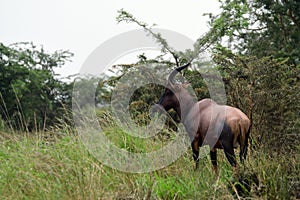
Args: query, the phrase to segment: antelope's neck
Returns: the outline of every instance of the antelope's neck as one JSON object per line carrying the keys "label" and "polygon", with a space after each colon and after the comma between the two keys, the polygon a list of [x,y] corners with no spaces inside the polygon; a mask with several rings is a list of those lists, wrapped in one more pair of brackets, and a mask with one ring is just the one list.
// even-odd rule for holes
{"label": "antelope's neck", "polygon": [[179,99],[179,103],[176,107],[175,110],[177,113],[182,123],[183,122],[184,122],[189,113],[195,104],[196,102],[191,96],[187,95],[187,96],[182,97]]}

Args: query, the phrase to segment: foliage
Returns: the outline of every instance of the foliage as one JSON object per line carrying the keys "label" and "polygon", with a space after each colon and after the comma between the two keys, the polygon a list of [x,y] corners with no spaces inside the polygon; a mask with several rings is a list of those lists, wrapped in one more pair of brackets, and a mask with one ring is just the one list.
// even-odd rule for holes
{"label": "foliage", "polygon": [[[252,151],[249,158],[236,179],[232,179],[231,170],[223,154],[219,154],[220,164],[220,177],[214,177],[208,157],[201,159],[199,169],[194,171],[190,152],[188,152],[170,166],[152,173],[130,174],[106,167],[93,157],[70,129],[57,129],[50,132],[44,132],[29,136],[4,132],[0,132],[0,179],[0,198],[5,199],[225,199],[239,199],[243,198],[250,199],[288,199],[299,198],[300,191],[299,182],[300,172],[299,168],[300,158],[299,154],[292,157],[272,157],[267,153]],[[140,140],[130,140],[125,137],[114,137],[114,142],[127,148],[144,151],[152,147],[155,141],[144,143]],[[112,127],[106,134],[112,134],[119,131],[117,127]],[[233,185],[245,189],[234,190]]]}
{"label": "foliage", "polygon": [[210,25],[212,29],[216,29],[216,33],[211,36],[217,38],[219,42],[232,50],[248,55],[260,57],[267,57],[271,56],[277,58],[289,58],[289,62],[296,66],[300,64],[299,54],[300,36],[300,3],[296,0],[284,0],[280,1],[270,0],[255,0],[251,1],[243,0],[220,0],[221,5],[220,7],[222,11],[221,14],[215,16],[208,14],[211,18]]}
{"label": "foliage", "polygon": [[216,16],[211,16],[210,24],[212,29],[220,27],[223,31],[222,34],[217,35],[219,42],[215,44],[214,51],[214,60],[222,73],[226,87],[229,103],[244,110],[252,120],[254,137],[261,145],[266,146],[272,150],[283,152],[290,149],[294,149],[298,145],[300,128],[299,123],[299,113],[300,107],[299,100],[300,79],[299,75],[300,69],[299,57],[300,31],[299,11],[300,5],[298,1],[275,1],[271,0],[261,1],[230,0],[232,1],[220,1],[222,12]]}
{"label": "foliage", "polygon": [[259,22],[258,28],[262,30],[251,33],[246,41],[248,44],[249,49],[248,52],[253,55],[253,54],[263,56],[272,56],[276,58],[289,58],[289,62],[295,65],[300,65],[300,57],[299,59],[300,52],[299,48],[300,42],[300,2],[296,0],[285,0],[281,1],[269,0],[264,0],[262,1],[253,1],[252,5],[252,9],[253,15],[255,21]]}
{"label": "foliage", "polygon": [[69,106],[71,101],[70,97],[72,84],[61,81],[56,75],[54,71],[55,67],[60,67],[66,63],[72,55],[69,51],[57,51],[52,54],[46,53],[42,47],[38,47],[30,43],[19,43],[7,46],[1,43],[0,44],[0,117],[7,122],[5,123],[12,128],[27,130],[41,130],[55,123],[57,118],[62,118],[66,111],[65,106]]}
{"label": "foliage", "polygon": [[162,37],[160,33],[155,33],[152,28],[156,25],[154,23],[150,28],[149,25],[147,23],[139,21],[131,14],[127,12],[123,9],[122,9],[118,11],[119,14],[116,19],[118,23],[123,22],[130,23],[134,23],[141,27],[151,36],[152,36],[161,47],[161,51],[163,54],[170,53],[173,57],[177,66],[182,62],[183,56],[182,52],[179,52],[177,51],[168,44],[167,40]]}
{"label": "foliage", "polygon": [[226,88],[228,95],[230,104],[240,108],[252,118],[252,136],[255,141],[264,146],[268,146],[268,150],[273,150],[284,153],[296,148],[299,144],[300,138],[300,125],[299,116],[300,104],[298,100],[300,97],[300,83],[297,74],[297,70],[296,66],[289,64],[287,60],[281,60],[268,57],[259,58],[255,57],[243,56],[236,55],[223,49],[219,49],[219,52],[215,54],[215,62],[219,65],[219,69],[223,72],[223,76],[226,83]]}
{"label": "foliage", "polygon": [[153,37],[156,41],[161,47],[161,51],[163,54],[167,54],[167,53],[171,54],[175,62],[174,65],[179,66],[188,62],[199,59],[199,55],[204,52],[214,43],[218,40],[223,33],[223,32],[218,31],[220,27],[217,26],[213,28],[206,34],[198,39],[197,40],[194,44],[194,49],[186,49],[185,52],[177,51],[169,45],[167,40],[163,38],[161,34],[156,32],[152,30],[154,29],[152,28],[156,26],[156,23],[151,26],[144,22],[142,22],[137,19],[131,14],[127,12],[123,9],[122,9],[118,11],[119,14],[116,19],[118,23],[123,22],[130,23],[134,23],[141,27],[142,28],[147,32],[149,36]]}

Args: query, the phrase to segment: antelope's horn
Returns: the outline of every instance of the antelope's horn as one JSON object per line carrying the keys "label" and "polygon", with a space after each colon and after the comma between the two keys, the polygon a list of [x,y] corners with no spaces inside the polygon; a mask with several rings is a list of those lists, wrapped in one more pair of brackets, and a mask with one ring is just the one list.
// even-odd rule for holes
{"label": "antelope's horn", "polygon": [[188,67],[191,63],[190,62],[186,64],[177,68],[170,73],[172,74],[170,74],[168,79],[169,83],[173,84],[173,80],[177,73],[184,69]]}

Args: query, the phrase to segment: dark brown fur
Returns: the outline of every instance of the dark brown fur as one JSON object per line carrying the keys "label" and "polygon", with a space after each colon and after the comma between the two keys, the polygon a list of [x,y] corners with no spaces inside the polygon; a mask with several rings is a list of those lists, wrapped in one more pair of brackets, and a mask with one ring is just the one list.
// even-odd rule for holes
{"label": "dark brown fur", "polygon": [[211,99],[204,99],[198,102],[194,101],[190,94],[188,92],[185,85],[173,84],[170,80],[168,86],[165,91],[158,104],[166,110],[174,109],[176,111],[185,127],[192,141],[193,157],[196,163],[196,169],[198,166],[199,147],[203,145],[209,145],[211,149],[210,154],[214,170],[217,171],[217,156],[216,149],[223,149],[226,156],[232,167],[236,168],[236,161],[234,152],[234,148],[237,148],[240,144],[240,160],[243,161],[246,157],[250,127],[250,121],[246,115],[240,110],[231,106],[219,105]]}

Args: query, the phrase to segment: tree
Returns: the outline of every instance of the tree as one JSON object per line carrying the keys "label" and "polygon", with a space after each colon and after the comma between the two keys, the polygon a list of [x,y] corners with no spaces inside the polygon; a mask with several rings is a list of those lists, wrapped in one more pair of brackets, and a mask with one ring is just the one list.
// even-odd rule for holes
{"label": "tree", "polygon": [[68,107],[71,103],[71,92],[72,84],[61,81],[55,73],[54,69],[63,65],[68,61],[72,55],[72,53],[65,51],[57,51],[52,54],[49,54],[44,51],[43,47],[38,47],[31,43],[18,43],[6,46],[0,42],[0,116],[10,128],[30,131],[35,130],[42,130],[49,126],[54,124],[60,118],[62,118]]}
{"label": "tree", "polygon": [[299,48],[300,42],[300,2],[296,0],[264,0],[260,1],[256,0],[249,1],[245,0],[220,0],[222,12],[218,15],[214,16],[212,14],[208,14],[210,17],[210,27],[220,31],[214,31],[213,37],[218,39],[217,40],[222,44],[234,51],[242,54],[261,57],[270,56],[277,58],[289,58],[289,62],[295,65],[300,65],[300,52]]}
{"label": "tree", "polygon": [[291,66],[287,60],[280,60],[269,57],[258,58],[254,56],[248,56],[236,55],[229,51],[222,50],[215,54],[214,61],[218,64],[219,68],[222,72],[226,85],[227,96],[229,104],[231,104],[242,109],[251,118],[252,124],[252,137],[257,145],[261,145],[270,150],[284,153],[288,151],[297,149],[299,144],[299,138],[300,124],[299,115],[300,105],[298,100],[300,97],[300,83],[297,74],[297,69]]}
{"label": "tree", "polygon": [[264,144],[268,143],[271,150],[284,151],[290,148],[295,149],[299,145],[300,129],[299,115],[300,103],[295,99],[299,99],[300,81],[299,75],[300,67],[300,54],[299,50],[300,40],[300,17],[299,13],[300,5],[298,1],[290,0],[277,1],[273,0],[254,1],[238,0],[227,0],[221,2],[222,13],[216,16],[211,16],[210,24],[212,29],[220,29],[219,34],[214,36],[218,39],[214,49],[214,55],[215,61],[223,75],[230,103],[243,109],[248,115],[253,116],[253,136],[259,141]]}

